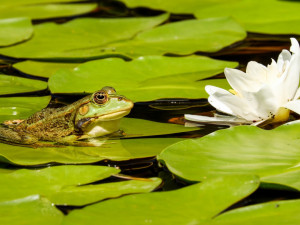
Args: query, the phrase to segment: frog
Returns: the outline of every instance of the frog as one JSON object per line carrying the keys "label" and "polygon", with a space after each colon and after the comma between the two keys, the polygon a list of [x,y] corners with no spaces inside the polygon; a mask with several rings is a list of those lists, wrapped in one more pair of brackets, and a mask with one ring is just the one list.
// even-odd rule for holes
{"label": "frog", "polygon": [[28,118],[23,120],[13,120],[5,121],[0,128],[0,141],[13,144],[37,146],[52,146],[52,144],[44,144],[51,142],[56,144],[69,145],[79,145],[83,144],[82,140],[86,140],[111,135],[120,131],[120,120],[125,116],[129,114],[134,105],[132,101],[121,95],[118,95],[116,91],[113,87],[106,86],[90,95],[87,96],[69,105],[57,108],[53,108],[49,107],[45,108],[40,111],[35,113]]}

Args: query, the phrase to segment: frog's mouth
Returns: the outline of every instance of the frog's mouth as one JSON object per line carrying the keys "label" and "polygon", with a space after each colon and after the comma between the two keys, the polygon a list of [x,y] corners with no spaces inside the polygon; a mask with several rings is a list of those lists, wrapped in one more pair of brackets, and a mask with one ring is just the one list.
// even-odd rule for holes
{"label": "frog's mouth", "polygon": [[104,114],[100,116],[93,117],[92,119],[95,121],[105,121],[116,120],[120,119],[125,116],[129,114],[131,110],[131,108],[129,109],[124,110],[108,113],[109,114]]}
{"label": "frog's mouth", "polygon": [[112,112],[105,114],[100,115],[102,116],[97,116],[85,118],[82,119],[77,122],[77,128],[85,130],[89,128],[88,127],[97,125],[98,124],[104,122],[116,121],[120,121],[122,117],[123,117],[129,114],[131,110],[132,107],[128,107],[128,108],[121,110]]}

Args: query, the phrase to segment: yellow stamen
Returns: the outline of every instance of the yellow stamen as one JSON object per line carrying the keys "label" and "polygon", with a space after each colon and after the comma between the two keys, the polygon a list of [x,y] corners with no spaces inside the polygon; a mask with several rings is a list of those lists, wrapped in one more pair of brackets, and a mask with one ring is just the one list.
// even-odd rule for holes
{"label": "yellow stamen", "polygon": [[272,122],[283,122],[288,120],[290,114],[290,110],[282,107],[280,108],[279,109],[273,119]]}
{"label": "yellow stamen", "polygon": [[238,93],[233,89],[231,89],[228,91],[234,95],[238,95]]}

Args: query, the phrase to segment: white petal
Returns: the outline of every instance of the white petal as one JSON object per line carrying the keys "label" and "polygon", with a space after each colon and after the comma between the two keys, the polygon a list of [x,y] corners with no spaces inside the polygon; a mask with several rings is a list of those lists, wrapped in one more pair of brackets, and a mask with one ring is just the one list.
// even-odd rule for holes
{"label": "white petal", "polygon": [[236,115],[233,110],[224,103],[223,100],[219,100],[220,97],[228,96],[228,98],[230,98],[234,95],[229,92],[225,90],[214,86],[208,85],[205,88],[206,92],[210,95],[208,99],[209,103],[219,111],[222,112],[227,113],[227,114],[236,116]]}
{"label": "white petal", "polygon": [[[243,93],[244,98],[246,99],[249,105],[250,106],[247,107],[252,109],[252,114],[254,115],[247,115],[249,116],[256,117],[256,120],[255,118],[251,119],[254,120],[258,121],[267,119],[272,117],[277,111],[279,107],[277,100],[272,88],[268,85],[264,85],[259,91],[255,92],[247,92]],[[245,116],[242,116],[245,118],[246,114]]]}
{"label": "white petal", "polygon": [[298,53],[293,55],[290,62],[288,66],[281,77],[279,78],[277,83],[274,87],[276,88],[282,103],[289,101],[293,99],[295,95],[299,85],[300,65],[300,52]]}
{"label": "white petal", "polygon": [[243,119],[238,118],[233,116],[221,116],[211,117],[198,115],[186,114],[184,116],[185,119],[190,121],[203,123],[218,124],[249,124],[249,122]]}
{"label": "white petal", "polygon": [[246,70],[247,77],[248,75],[249,77],[247,78],[257,82],[258,83],[266,82],[267,78],[267,68],[263,65],[254,61],[250,61],[247,65]]}
{"label": "white petal", "polygon": [[291,54],[288,50],[284,49],[279,55],[278,57],[277,64],[278,68],[281,73],[285,70],[284,69],[286,62],[291,60]]}
{"label": "white petal", "polygon": [[300,96],[300,86],[297,90],[293,100],[297,100]]}
{"label": "white petal", "polygon": [[265,122],[267,119],[263,120],[260,121],[256,122],[255,122],[251,124],[253,126],[257,126]]}
{"label": "white petal", "polygon": [[271,64],[267,66],[267,79],[266,83],[271,84],[275,82],[278,77],[280,77],[281,73],[279,71],[277,63],[272,59],[272,63]]}
{"label": "white petal", "polygon": [[289,39],[291,40],[291,44],[290,51],[294,53],[298,53],[299,51],[299,45],[298,41],[294,38]]}
{"label": "white petal", "polygon": [[259,120],[252,108],[251,104],[248,103],[246,99],[232,94],[229,92],[223,89],[212,86],[206,86],[205,88],[206,90],[210,95],[208,99],[209,103],[219,111],[221,112],[251,121],[255,120]]}
{"label": "white petal", "polygon": [[247,74],[237,69],[225,68],[224,72],[227,80],[230,85],[233,89],[239,93],[242,90],[252,91],[256,91],[259,82],[256,80],[251,79]]}
{"label": "white petal", "polygon": [[222,94],[232,94],[226,90],[223,89],[215,86],[210,85],[206,85],[205,87],[205,91],[210,95],[213,95],[217,93]]}
{"label": "white petal", "polygon": [[300,114],[300,100],[293,100],[295,101],[290,101],[288,102],[284,105],[282,106],[293,111],[298,114]]}

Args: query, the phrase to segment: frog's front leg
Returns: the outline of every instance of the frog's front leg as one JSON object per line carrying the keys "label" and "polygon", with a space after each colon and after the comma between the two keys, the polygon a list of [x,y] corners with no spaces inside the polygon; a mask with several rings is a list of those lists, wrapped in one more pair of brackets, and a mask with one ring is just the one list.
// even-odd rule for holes
{"label": "frog's front leg", "polygon": [[0,141],[3,140],[1,141],[12,143],[28,145],[38,142],[38,138],[28,134],[24,133],[19,133],[10,128],[0,127]]}

